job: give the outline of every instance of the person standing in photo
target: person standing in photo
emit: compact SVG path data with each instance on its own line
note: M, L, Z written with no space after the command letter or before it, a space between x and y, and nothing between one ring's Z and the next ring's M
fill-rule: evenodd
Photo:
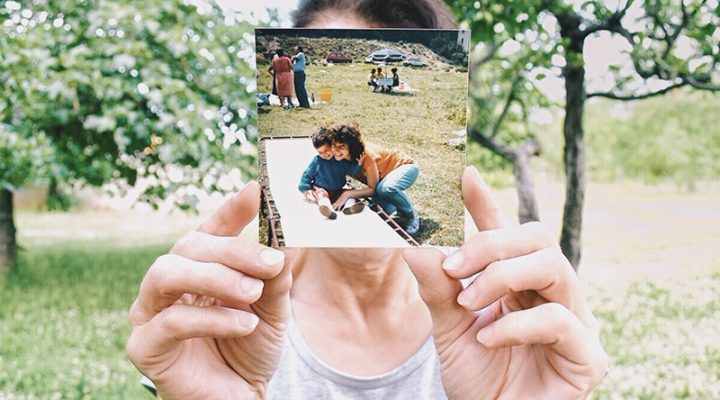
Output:
M307 59L301 46L296 46L294 50L296 54L292 57L294 76L294 85L295 93L299 103L300 107L306 108L310 108L310 104L308 100L307 92L305 86L306 77L305 68Z
M272 75L274 72L277 92L282 106L287 109L293 107L292 100L292 73L293 67L291 62L282 49L277 49L277 57L273 59L272 63L268 70ZM286 100L288 104L284 104Z

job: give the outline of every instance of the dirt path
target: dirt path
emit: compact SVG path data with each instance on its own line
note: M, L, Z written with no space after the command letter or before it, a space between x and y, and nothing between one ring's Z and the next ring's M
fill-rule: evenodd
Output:
M673 186L650 186L633 183L613 183L609 184L589 184L586 196L583 236L583 255L580 274L584 282L600 282L603 286L632 281L637 278L648 278L652 280L684 279L694 276L720 271L720 187L716 184L701 185L695 194L681 193ZM541 217L559 236L565 187L560 183L545 179L538 179L537 188ZM498 198L506 215L516 216L517 202L514 188L497 191Z

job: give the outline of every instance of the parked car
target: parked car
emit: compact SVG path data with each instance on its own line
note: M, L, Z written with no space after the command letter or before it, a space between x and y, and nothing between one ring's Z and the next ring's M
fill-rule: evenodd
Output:
M410 56L403 62L403 66L410 67L427 67L427 63L424 62L420 57L416 56Z
M378 63L382 62L386 63L395 62L400 62L405 60L405 56L401 53L397 51L392 49L385 48L374 51L366 57L365 62L370 63Z
M338 52L333 51L329 51L331 52L328 52L326 57L326 61L330 63L352 63L353 59L350 57Z

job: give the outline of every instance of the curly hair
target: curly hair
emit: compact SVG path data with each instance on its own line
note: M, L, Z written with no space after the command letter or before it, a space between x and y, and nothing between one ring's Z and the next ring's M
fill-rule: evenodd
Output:
M332 133L328 132L327 128L321 127L316 130L311 137L311 142L312 140L313 145L316 149L324 145L331 145L333 140Z
M328 128L328 132L332 137L332 143L340 143L348 145L350 154L352 160L358 160L361 155L365 152L365 145L358 127L354 125L344 124L338 124Z

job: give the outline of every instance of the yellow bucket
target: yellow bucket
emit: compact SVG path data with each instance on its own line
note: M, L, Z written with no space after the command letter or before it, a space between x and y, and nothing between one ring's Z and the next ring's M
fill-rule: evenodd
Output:
M320 101L328 102L332 101L332 93L329 91L321 91L319 94Z

